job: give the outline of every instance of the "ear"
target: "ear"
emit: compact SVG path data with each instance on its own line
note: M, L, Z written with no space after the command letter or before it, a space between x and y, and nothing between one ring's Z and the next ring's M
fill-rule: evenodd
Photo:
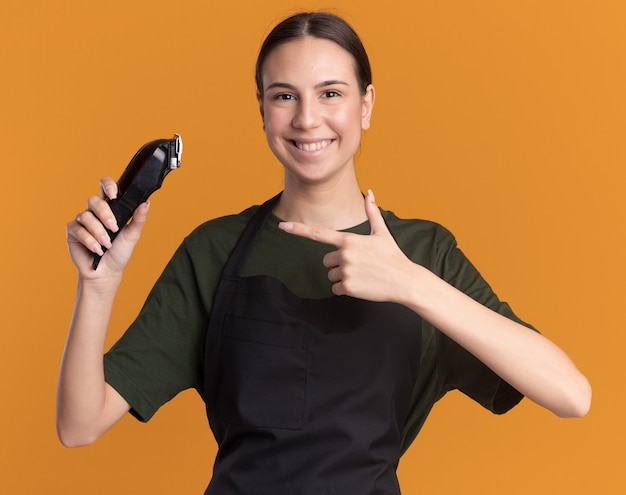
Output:
M259 108L262 120L264 121L264 116L263 99L263 95L262 95L260 90L257 90L256 94L257 102L259 106Z
M363 95L362 106L362 117L361 115L362 122L361 124L362 130L366 130L370 128L370 122L374 104L375 102L375 88L371 83L366 89L365 95Z

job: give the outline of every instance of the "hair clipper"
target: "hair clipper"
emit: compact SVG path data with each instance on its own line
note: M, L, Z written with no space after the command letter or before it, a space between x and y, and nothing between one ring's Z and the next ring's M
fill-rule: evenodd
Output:
M174 134L173 139L160 139L149 142L142 146L129 163L118 181L118 194L116 198L107 200L117 221L120 230L113 232L107 229L107 232L112 242L120 231L130 220L136 208L142 203L146 201L153 192L160 188L164 179L170 171L179 167L181 162L182 148L182 140L180 135ZM96 269L101 259L100 255L94 254L93 268Z

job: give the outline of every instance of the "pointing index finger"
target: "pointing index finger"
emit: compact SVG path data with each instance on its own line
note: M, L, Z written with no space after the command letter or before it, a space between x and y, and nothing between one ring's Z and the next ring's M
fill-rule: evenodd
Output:
M342 239L345 234L334 230L323 227L311 226L302 223L294 222L280 222L278 226L283 231L319 242L332 245L339 248L342 244Z

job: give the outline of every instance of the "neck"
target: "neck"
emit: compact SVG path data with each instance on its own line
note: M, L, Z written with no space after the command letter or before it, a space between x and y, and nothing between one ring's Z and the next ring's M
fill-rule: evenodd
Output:
M304 223L308 225L324 227L336 230L346 229L362 223L368 219L365 212L363 196L356 180L350 185L341 187L337 185L325 187L317 185L308 187L302 186L295 188L286 185L279 202L274 209L274 213L283 220Z

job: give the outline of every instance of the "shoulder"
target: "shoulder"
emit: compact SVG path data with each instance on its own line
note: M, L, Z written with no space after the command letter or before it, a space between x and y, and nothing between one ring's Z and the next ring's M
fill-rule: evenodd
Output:
M158 287L177 286L181 280L203 280L207 285L218 278L222 268L243 230L258 206L252 206L239 213L211 219L199 225L184 238L171 257L159 278Z
M436 222L418 218L404 218L398 217L393 211L382 209L382 213L389 228L395 232L410 234L418 234L436 237L453 237L452 233L444 226Z
M433 254L439 253L443 250L446 250L456 246L456 240L452 232L442 225L433 221L416 218L407 219L398 217L393 211L382 210L383 216L390 230L400 247L404 250L418 251L423 252L427 251Z
M216 233L227 232L235 230L242 230L252 217L260 205L253 205L238 213L215 218L207 221L201 224L192 231L188 236L188 238L192 238Z
M247 208L239 213L220 217L209 220L196 227L191 233L186 236L183 242L188 251L192 253L200 251L204 252L219 251L225 250L229 252L258 208L258 204Z

